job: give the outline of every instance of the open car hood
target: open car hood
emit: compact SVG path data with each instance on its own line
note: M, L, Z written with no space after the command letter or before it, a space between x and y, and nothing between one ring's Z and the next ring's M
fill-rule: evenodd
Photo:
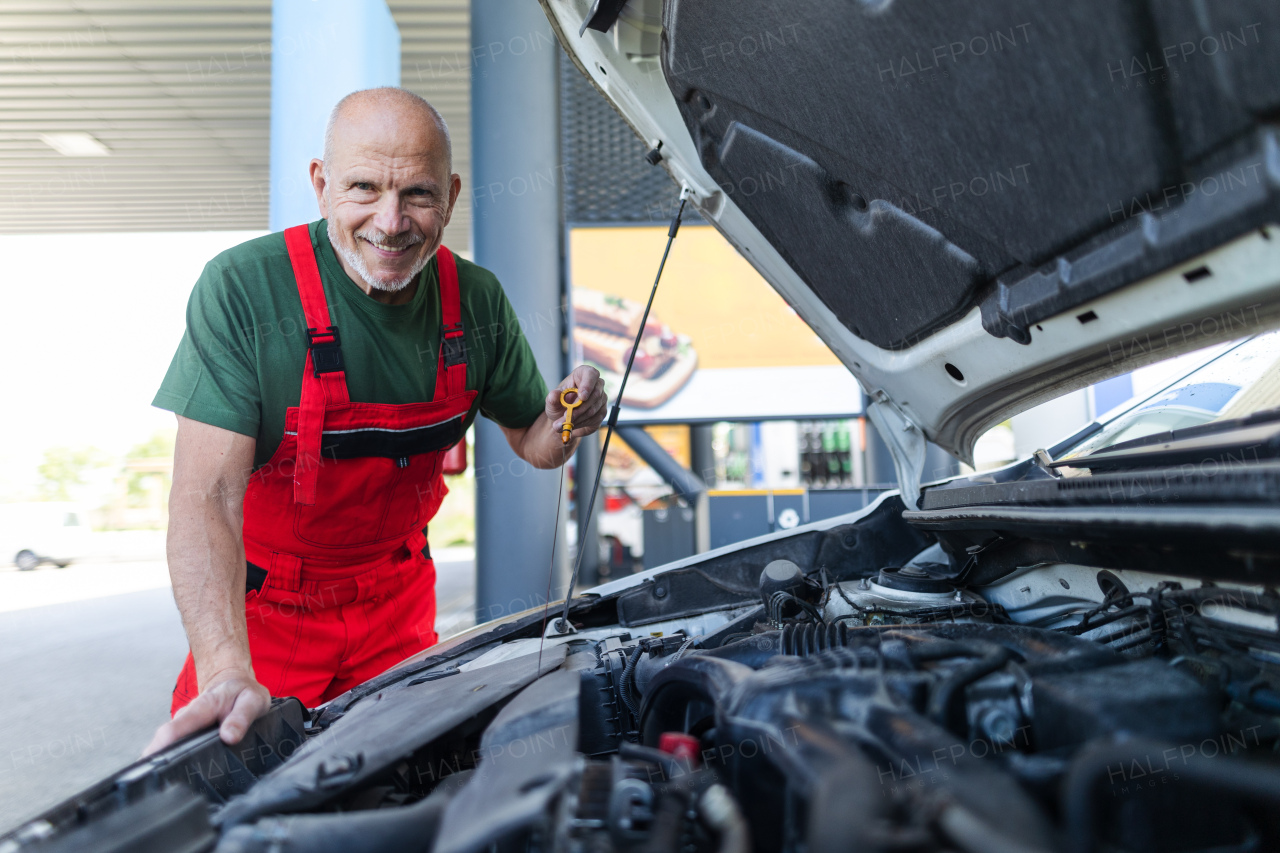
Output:
M1096 0L1067 4L879 0L845 4L651 0L541 0L558 37L580 68L649 146L703 215L750 261L859 379L871 399L869 413L894 450L906 498L913 499L928 438L968 462L976 439L990 426L1045 400L1160 359L1276 325L1280 298L1280 128L1261 119L1280 108L1280 57L1265 48L1265 33L1280 29L1280 7L1258 1L1207 4Z

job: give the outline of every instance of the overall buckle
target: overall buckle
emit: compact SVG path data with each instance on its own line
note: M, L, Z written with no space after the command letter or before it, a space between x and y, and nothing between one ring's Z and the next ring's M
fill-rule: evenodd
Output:
M340 338L336 326L330 326L320 332L313 328L307 328L306 332L309 350L311 354L315 377L325 373L340 372L344 370L344 363L340 346Z
M451 367L466 363L466 346L462 323L459 322L451 326L445 326L442 342L443 353L446 367Z

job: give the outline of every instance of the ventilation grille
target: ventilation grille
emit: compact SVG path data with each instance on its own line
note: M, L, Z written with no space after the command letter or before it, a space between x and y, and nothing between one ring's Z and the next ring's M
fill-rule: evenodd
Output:
M644 158L647 146L561 50L560 59L561 148L564 158L564 197L566 222L570 224L666 224L674 214L680 191L663 168L649 164ZM698 219L691 208L686 208L685 222Z

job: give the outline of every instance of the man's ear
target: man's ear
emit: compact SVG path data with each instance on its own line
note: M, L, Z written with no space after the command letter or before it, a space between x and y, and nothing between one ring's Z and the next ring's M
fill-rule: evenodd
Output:
M449 224L456 202L460 193L461 185L461 180L459 174L455 173L450 176L449 201L448 206L445 212L444 221L444 227Z
M318 159L312 159L309 168L310 179L316 196L321 217L327 219L329 215L326 199L326 183L323 160Z

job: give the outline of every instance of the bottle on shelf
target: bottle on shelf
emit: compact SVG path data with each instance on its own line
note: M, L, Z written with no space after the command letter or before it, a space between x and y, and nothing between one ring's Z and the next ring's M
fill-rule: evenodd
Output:
M853 486L853 468L851 450L851 438L849 421L843 420L839 422L836 446L840 464L840 483L842 487L848 488Z

